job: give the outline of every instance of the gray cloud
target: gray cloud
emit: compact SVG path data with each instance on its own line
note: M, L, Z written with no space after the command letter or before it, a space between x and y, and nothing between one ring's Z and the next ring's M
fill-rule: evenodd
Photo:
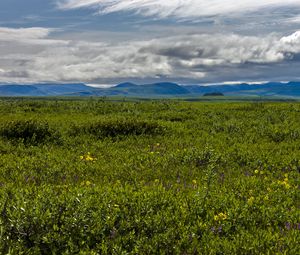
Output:
M289 64L293 63L293 67L299 67L300 41L300 31L287 36L281 36L273 34L269 34L263 37L257 36L244 36L236 34L201 34L173 36L149 40L130 41L111 43L85 41L73 38L73 40L57 39L51 34L53 30L44 28L18 29L0 28L0 81L7 82L78 81L93 83L98 82L113 83L120 80L133 79L167 79L185 82L200 82L235 80L254 80L258 79L271 80L284 78L284 71L289 74L290 79L298 79L298 71L294 68L287 71Z
M7 41L11 40L13 41L20 40L24 39L29 40L39 39L47 37L50 33L52 29L46 28L37 27L29 28L24 28L14 29L2 27L0 27L0 41Z

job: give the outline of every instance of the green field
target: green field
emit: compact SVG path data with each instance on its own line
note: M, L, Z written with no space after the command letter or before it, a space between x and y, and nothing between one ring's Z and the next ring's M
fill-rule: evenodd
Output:
M0 254L299 254L300 222L300 102L189 102L166 100L121 102L93 98L84 100L65 100L1 99L0 107Z

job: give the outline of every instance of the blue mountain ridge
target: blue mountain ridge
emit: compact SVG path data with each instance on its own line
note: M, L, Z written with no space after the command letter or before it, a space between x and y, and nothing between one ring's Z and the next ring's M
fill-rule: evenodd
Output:
M300 82L290 82L286 83L276 82L270 82L262 84L251 84L243 83L239 84L213 85L208 86L198 85L179 85L175 83L165 82L138 85L130 82L125 82L109 88L97 88L89 86L83 83L79 83L61 84L57 83L23 84L0 84L0 96L112 96L145 97L179 97L200 96L211 93L221 93L227 96L266 96L289 97L300 97Z

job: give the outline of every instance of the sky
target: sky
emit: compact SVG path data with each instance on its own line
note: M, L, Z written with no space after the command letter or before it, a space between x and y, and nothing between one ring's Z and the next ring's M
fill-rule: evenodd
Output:
M104 85L112 85L124 82L134 82L140 84L165 81L176 82L180 84L216 84L232 82L300 81L300 0L137 0L0 0L0 83L17 83L22 84L52 82L57 83L82 83Z

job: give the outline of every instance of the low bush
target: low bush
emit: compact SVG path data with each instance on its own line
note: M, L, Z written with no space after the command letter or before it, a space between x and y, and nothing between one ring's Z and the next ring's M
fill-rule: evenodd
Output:
M60 134L55 130L49 127L49 125L46 121L28 120L17 120L15 121L11 121L4 124L0 129L0 135L6 139L19 142L23 142L24 144L37 145L42 143L47 142L53 141L58 142L60 141Z
M127 120L106 120L104 121L90 123L86 123L81 125L75 125L71 127L71 135L82 134L92 135L98 138L111 137L128 136L151 135L157 135L165 133L165 127L156 122L145 121Z

